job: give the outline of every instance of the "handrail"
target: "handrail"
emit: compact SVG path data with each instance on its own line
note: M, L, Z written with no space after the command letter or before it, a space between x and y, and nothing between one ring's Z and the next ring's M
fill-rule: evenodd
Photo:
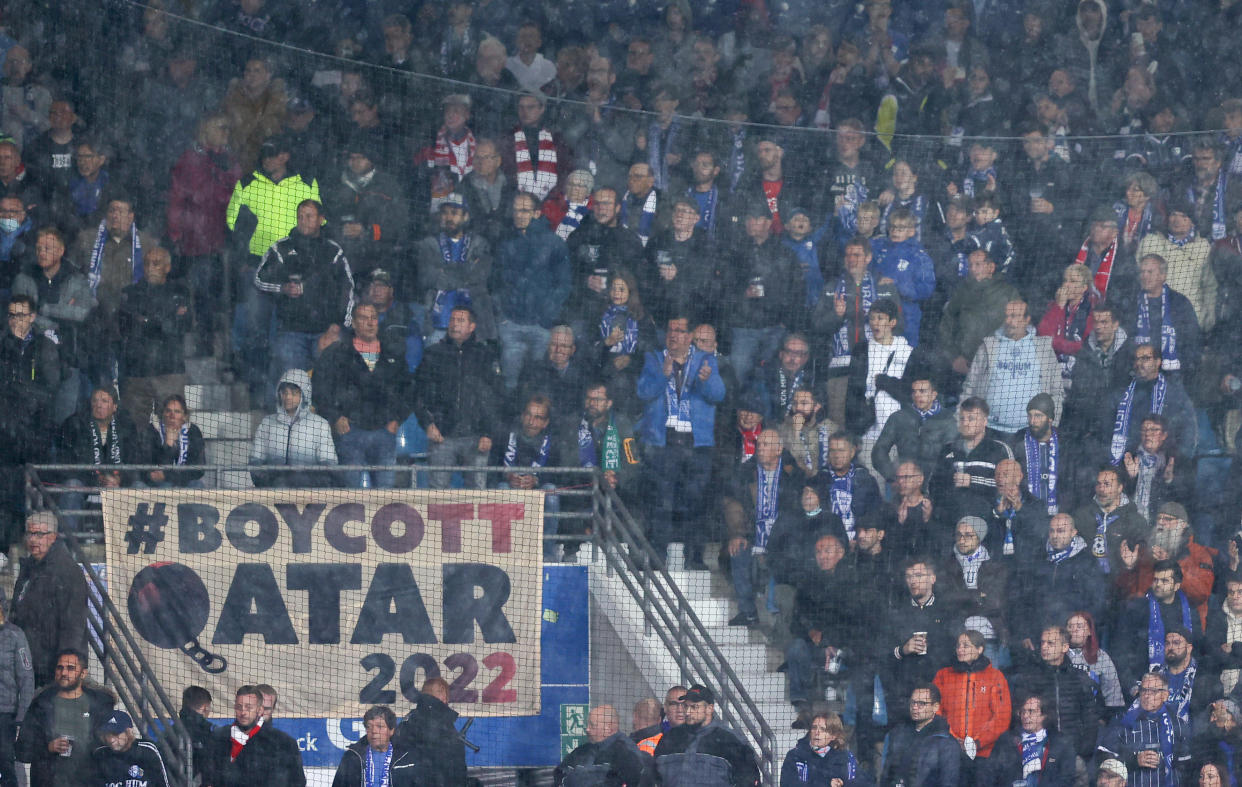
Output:
M758 745L760 770L765 784L776 785L778 754L774 734L757 705L694 611L692 606L668 572L663 560L650 545L643 532L615 491L597 482L593 509L596 514L592 535L594 545L603 554L610 573L615 573L625 588L642 609L645 624L655 633L676 663L684 683L698 682L715 689L722 718L740 729Z
M83 568L89 586L87 618L90 647L103 666L104 677L145 734L152 737L163 755L171 782L180 787L191 787L195 783L192 756L192 743L188 733L180 723L177 710L159 682L112 600L105 584L93 567L74 534L59 524L65 516L46 489L35 468L29 466L25 472L29 490L40 503L39 507L50 511L57 517L59 536L76 562Z

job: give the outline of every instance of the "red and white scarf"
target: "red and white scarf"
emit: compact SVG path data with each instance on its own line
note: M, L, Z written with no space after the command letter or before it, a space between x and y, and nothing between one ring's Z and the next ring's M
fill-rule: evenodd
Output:
M255 725L247 732L240 729L236 723L230 724L230 733L231 737L230 746L230 761L235 761L240 754L242 750L252 737L259 733L263 726L264 719L261 715Z
M544 200L557 183L557 153L552 134L542 127L538 132L538 148L533 162L528 146L525 132L519 126L514 133L514 151L518 191L534 193L540 200Z
M1099 298L1103 299L1107 292L1114 260L1118 244L1115 238L1108 248L1104 251L1100 265L1093 278L1093 287ZM1088 237L1083 243L1076 257L1076 263L1086 265L1089 251L1090 238Z
M448 140L446 130L442 127L437 134L431 163L433 167L446 167L461 179L472 171L476 145L476 141L472 132L467 130L463 139L459 142L453 143ZM466 149L465 161L461 160L458 150L464 145Z

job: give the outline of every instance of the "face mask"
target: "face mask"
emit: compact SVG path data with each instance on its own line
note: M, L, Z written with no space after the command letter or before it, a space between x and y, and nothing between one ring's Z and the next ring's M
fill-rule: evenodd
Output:
M14 218L4 218L0 220L0 232L3 232L7 234L16 231L20 226L20 222Z

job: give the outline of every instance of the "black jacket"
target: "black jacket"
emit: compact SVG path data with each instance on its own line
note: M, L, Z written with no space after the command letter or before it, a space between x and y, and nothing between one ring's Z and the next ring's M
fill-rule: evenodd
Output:
M1008 618L1010 622L1010 632L1014 641L1029 639L1037 645L1044 625L1063 625L1071 613L1081 610L1089 612L1097 620L1101 619L1105 608L1107 581L1089 547L1057 564L1048 559L1045 547L1041 543L1033 553L1025 553L1017 560L1009 594Z
M202 715L184 706L179 713L179 721L191 739L193 764L196 773L203 773L206 765L206 755L212 733L216 727Z
M929 477L943 455L943 447L958 436L954 415L950 409L943 409L936 414L923 419L912 405L904 404L900 410L890 415L879 435L872 451L872 461L876 470L891 483L896 481L896 465L904 461L913 461L921 467L925 476ZM893 461L888 454L894 445L897 449L897 462Z
M830 785L833 779L840 779L846 787L868 784L875 784L873 780L859 769L856 758L848 750L833 748L821 757L810 746L808 737L802 737L795 747L786 754L780 773L780 787L800 787L800 785ZM855 776L850 778L851 760Z
M279 331L322 333L334 324L347 325L351 318L354 281L350 265L340 245L321 234L315 237L307 236L295 229L290 235L275 242L264 255L254 277L255 286L275 298ZM294 280L298 276L303 286L303 294L296 298L282 294L281 287Z
M1088 759L1094 750L1103 700L1096 695L1095 685L1087 673L1074 667L1067 656L1059 666L1052 667L1039 660L1016 668L1008 676L1012 697L1027 697L1035 693L1054 701L1047 714L1047 723L1050 729L1055 729L1072 741L1077 755Z
M472 336L459 345L447 337L428 348L416 377L415 412L424 429L434 424L444 437L480 436L494 434L502 420L501 406L504 399L501 393L498 360L493 346L481 343Z
M437 698L419 692L417 703L399 725L392 738L393 747L399 746L412 752L416 762L426 763L430 766L422 775L424 781L420 782L420 787L458 787L466 783L465 744L455 725L459 714Z
M1009 787L1022 780L1021 731L1010 731L1003 734L996 742L989 757L980 761L976 771L975 787ZM1042 766L1036 784L1040 787L1073 787L1075 776L1075 754L1070 738L1050 731L1043 744Z
M55 766L61 757L48 751L48 744L58 736L53 732L54 720L54 708L53 699L57 694L56 686L47 686L36 694L28 710L16 742L17 760L31 764L31 787L58 787L55 777ZM93 684L87 684L83 688L89 707L91 730L96 730L112 713L116 698L107 688ZM74 742L74 746L90 746L87 741Z
M209 740L203 784L213 787L305 787L306 780L297 743L293 738L268 723L248 741L234 761L230 756L232 739L231 734L232 724L216 727Z
M775 235L761 245L746 237L739 241L725 266L723 297L733 305L726 322L732 327L758 329L782 326L790 330L802 327L808 316L803 301L804 285L800 267L791 251ZM752 283L762 284L763 296L751 298L744 295Z
M572 283L564 314L566 320L591 320L601 313L609 303L607 286L601 294L587 287L588 276L603 275L607 282L611 273L623 267L636 273L643 266L643 245L634 231L620 225L610 227L599 224L592 216L587 216L570 236L567 242L571 262Z
M892 676L884 681L886 694L897 699L889 705L890 712L901 705L900 698L908 698L915 685L931 682L938 670L954 662L956 637L965 619L962 609L944 587L938 585L935 589L932 602L921 607L916 605L907 593L888 616L887 625L880 652ZM900 654L900 647L910 639L915 632L927 632L928 649L926 654Z
M639 750L635 742L623 732L617 732L605 740L595 743L588 741L577 747L567 755L554 771L554 786L561 787L575 770L581 770L588 781L579 781L571 778L570 783L575 785L587 783L604 787L636 787L644 781L651 760Z
M887 751L879 783L881 787L891 787L899 782L908 787L958 787L962 756L961 746L950 734L947 720L938 714L921 730L917 730L909 723L898 726L890 732L886 746Z
M93 784L104 785L125 785L138 782L146 787L168 787L168 779L165 765L157 747L154 743L144 740L136 740L128 751L118 753L106 745L95 748L91 755L93 778ZM142 781L130 783L131 779Z
M391 787L415 787L426 783L426 772L428 763L417 761L412 751L393 743L390 767L390 777L387 783ZM365 738L348 747L342 757L332 783L332 787L366 787L364 779L368 743Z
M43 560L37 562L31 557L22 558L18 577L13 592L13 600L9 621L21 628L27 638L31 653L36 686L46 686L53 678L57 651L72 647L86 653L87 641L86 608L86 581L81 570L63 542L58 539L52 545Z
M72 415L62 424L56 451L57 461L68 464L91 465L95 463L90 410ZM115 430L110 428L107 439L100 447L100 469L115 463L111 459L113 445L119 439L119 464L144 464L147 460L148 444L125 412L118 409L114 416ZM96 485L97 481L92 473L79 475L83 483L89 486ZM134 480L131 473L122 473L122 485L130 485Z
M655 783L664 787L688 787L692 784L714 787L754 787L760 782L760 774L754 752L746 742L717 719L705 725L682 724L671 729L663 735L654 752L656 773ZM714 780L691 781L675 777L679 771L683 776L688 771L703 777L707 775L696 767L695 758L685 756L693 745L695 754L727 762L728 782L718 782Z
M631 262L636 267L644 305L659 327L665 326L669 318L681 313L690 314L693 324L709 322L715 325L720 324L720 278L710 242L702 230L696 229L689 240L676 242L671 230L657 233L649 241L645 249L646 259L643 263ZM677 272L671 280L664 280L660 273L662 260L675 266Z
M389 421L403 422L409 416L408 396L409 376L403 355L394 352L393 342L381 342L381 351L373 369L369 369L365 360L353 344L354 333L345 329L337 341L324 350L314 364L315 405L318 413L333 426L339 417L349 418L351 428L367 430L384 429Z
M154 287L144 279L125 288L118 309L118 318L121 340L121 371L125 378L180 374L185 372L183 340L192 323L189 292L181 282L172 282ZM177 314L183 308L185 313Z
M179 443L169 447L161 437L159 429L149 424L144 431L147 444L146 454L150 463L171 466L176 466L180 455ZM186 459L183 467L201 466L205 464L205 443L201 432L195 424L189 424L186 437L188 442ZM193 481L200 479L204 474L202 470L185 469L181 470L166 469L162 471L166 482L177 487L183 487Z
M24 449L38 458L45 456L51 430L49 423L53 401L61 380L61 364L58 344L38 331L27 344L6 330L0 340L0 434L10 444L37 443L40 450L35 451L35 446L28 446Z

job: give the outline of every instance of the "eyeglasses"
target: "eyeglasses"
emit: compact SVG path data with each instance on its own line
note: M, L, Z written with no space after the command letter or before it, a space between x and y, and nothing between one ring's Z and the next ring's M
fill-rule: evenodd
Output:
M912 706L921 707L930 706L934 704L931 700L919 700L911 699L908 703Z
M34 316L34 312L20 312L8 311L7 316L11 319L23 319L28 318Z
M26 531L24 535L28 538L40 538L52 535L54 535L54 531Z

